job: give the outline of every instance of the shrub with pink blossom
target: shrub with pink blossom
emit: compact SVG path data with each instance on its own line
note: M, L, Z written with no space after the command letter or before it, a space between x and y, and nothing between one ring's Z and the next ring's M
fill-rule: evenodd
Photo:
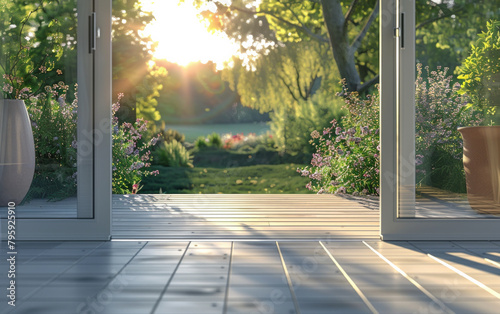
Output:
M118 194L124 194L137 193L141 188L139 184L142 178L151 175L157 175L159 170L151 171L147 169L151 166L152 155L150 150L159 140L159 135L148 140L142 138L147 131L147 121L138 118L133 124L125 122L120 124L116 114L120 107L120 100L124 94L120 94L117 102L112 105L113 121L112 119L113 147L113 158L112 162L113 172L113 193Z
M462 163L463 149L463 143L460 133L456 130L459 127L480 125L483 120L481 112L467 106L470 100L467 95L459 93L460 84L453 81L453 77L448 74L449 69L438 67L434 72L427 67L423 68L421 64L417 64L415 127L416 127L416 138L415 142L416 158L417 183L438 187L457 192L465 192L465 176Z
M35 144L36 164L34 179L28 195L28 199L36 198L61 199L76 194L77 162L77 115L78 99L76 91L70 102L68 95L69 87L62 82L45 88L44 92L37 95L27 97L25 101L31 122ZM144 176L156 175L159 171L149 171L151 156L150 148L158 142L158 137L147 140L143 137L147 130L146 121L139 119L134 124L128 123L119 123L116 113L120 107L119 101L112 106L113 118L112 122L113 130L112 134L113 148L113 192L122 194L137 193L140 189L139 183Z
M430 71L427 66L423 72L422 65L417 64L415 124L416 129L415 152L415 163L417 175L417 184L425 184L457 192L465 192L465 176L462 163L463 143L457 127L480 125L483 119L481 113L467 106L469 100L467 96L458 93L460 85L453 82L453 76L447 75L448 69L438 67L436 71ZM339 123L333 119L330 127L320 132L316 130L311 133L312 142L317 151L312 155L311 165L297 171L302 175L309 177L311 181L306 187L319 193L345 193L362 195L369 194L378 195L379 191L379 98L377 92L362 100L357 93L344 93L345 107L348 113Z
M50 86L46 86L44 92L34 95L25 95L25 102L32 126L35 149L36 164L34 178L27 198L34 198L39 197L53 199L61 199L76 193L76 174L77 152L76 148L77 106L78 99L76 91L73 96L69 91L70 87L61 82Z
M362 98L357 92L346 92L345 85L343 94L345 102L344 108L347 113L340 122L332 120L331 125L320 132L315 129L311 134L311 143L317 151L312 155L311 166L296 170L303 176L308 176L311 180L305 187L318 193L333 193L361 195L379 195L379 160L380 156L379 135L379 99L378 92Z

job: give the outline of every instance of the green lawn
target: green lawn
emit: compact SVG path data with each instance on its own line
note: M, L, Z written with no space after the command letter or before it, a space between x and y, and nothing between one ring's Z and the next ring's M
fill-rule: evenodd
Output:
M227 124L216 124L194 125L166 125L166 129L170 128L176 130L185 135L185 140L188 142L193 142L200 136L205 136L214 132L222 136L224 134L230 133L234 135L240 133L248 134L249 133L254 133L258 135L264 134L270 130L269 125L265 122L260 122L258 123L249 123Z
M158 166L153 166L152 170L158 169L161 173L157 176L151 176L146 178L142 181L143 187L140 193L151 193L158 194L160 190L164 193L192 193L215 194L219 193L230 194L245 194L249 193L262 194L300 194L313 193L304 187L309 182L308 178L302 177L296 171L297 167L301 167L304 165L290 164L281 164L279 165L256 165L240 167L224 168L199 167L191 168L174 168Z

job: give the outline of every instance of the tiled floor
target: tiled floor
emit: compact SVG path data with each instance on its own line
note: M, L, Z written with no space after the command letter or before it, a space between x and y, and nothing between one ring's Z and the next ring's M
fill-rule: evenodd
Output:
M95 242L23 242L18 244L16 268L16 287L17 305L14 309L8 306L5 296L0 306L0 313L45 313L49 314L92 313L142 314L147 313L191 314L254 313L313 314L336 313L500 313L500 242L385 242L368 240L362 241L214 242L210 241L150 242L125 241ZM3 292L7 286L6 246L3 242L0 274Z

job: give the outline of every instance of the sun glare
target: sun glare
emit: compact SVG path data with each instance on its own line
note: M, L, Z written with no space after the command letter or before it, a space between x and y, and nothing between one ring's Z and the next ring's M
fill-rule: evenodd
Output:
M209 61L216 63L218 69L222 68L225 62L229 61L231 57L237 53L237 47L225 34L221 33L214 34L209 32L198 16L198 10L192 5L192 1L186 1L180 4L175 0L146 0L141 2L143 6L144 11L152 11L155 18L146 28L144 33L151 36L153 40L159 43L153 56L157 59L165 59L170 62L185 66L193 62L200 62L205 63Z

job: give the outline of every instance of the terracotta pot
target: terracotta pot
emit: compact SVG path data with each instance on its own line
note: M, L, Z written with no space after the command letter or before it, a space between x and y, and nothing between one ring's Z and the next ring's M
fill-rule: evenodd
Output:
M467 192L468 199L471 207L479 213L488 214L500 215L500 126L480 126L478 127L465 127L457 129L463 136L463 162L466 176Z
M33 178L35 167L35 152L33 136L30 120L23 100L0 99L0 207L5 207L10 201L18 204L23 200L29 189Z

